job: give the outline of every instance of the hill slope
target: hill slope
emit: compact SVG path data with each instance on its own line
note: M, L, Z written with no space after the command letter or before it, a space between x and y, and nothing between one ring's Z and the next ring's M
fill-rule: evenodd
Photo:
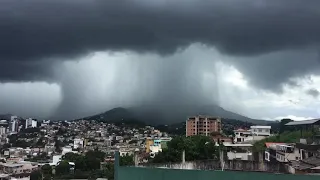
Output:
M112 109L103 113L83 118L87 120L91 119L94 120L109 121L134 120L138 120L144 122L148 124L156 125L163 124L168 124L184 122L188 116L192 116L201 114L202 115L206 115L217 116L226 119L230 119L239 120L245 122L262 125L270 123L270 121L258 120L249 118L226 110L218 106L212 105L208 106L203 106L198 108L192 107L185 107L172 111L163 113L156 109L158 108L147 107L121 108L122 107Z

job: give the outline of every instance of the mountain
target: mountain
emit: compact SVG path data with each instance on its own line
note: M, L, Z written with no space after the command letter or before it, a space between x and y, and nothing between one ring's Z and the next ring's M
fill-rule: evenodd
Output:
M114 122L124 120L138 120L148 124L156 125L163 124L170 124L184 122L188 116L201 115L207 115L216 116L220 117L224 119L229 119L238 120L254 124L265 125L273 122L269 121L253 119L247 117L224 109L218 106L214 105L209 105L207 106L198 106L200 107L192 106L185 106L177 109L165 111L165 112L161 111L156 107L148 106L144 106L128 108L122 108L120 107L112 109L103 113L83 118L81 119L91 120L89 119L95 120L108 121L108 122L112 121Z
M134 119L134 114L127 109L119 107L107 111L103 113L87 117L81 119L88 120L99 120L111 122L112 121L120 121L124 119Z
M10 121L11 120L11 116L15 116L12 114L0 114L0 120L5 120ZM24 118L17 116L17 119L21 121L25 120L24 119Z

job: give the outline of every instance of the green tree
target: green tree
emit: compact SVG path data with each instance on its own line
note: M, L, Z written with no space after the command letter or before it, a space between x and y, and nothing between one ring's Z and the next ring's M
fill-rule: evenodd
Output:
M84 155L87 157L99 159L100 161L104 161L104 159L106 155L104 152L100 151L97 149L93 150L95 151L89 151Z
M40 170L35 170L37 171L32 171L30 175L30 180L42 180L42 175Z
M286 127L285 124L286 124L293 121L294 120L288 119L282 119L280 122L279 129L279 133L282 133L286 131L287 129L288 131L290 127Z
M89 169L87 163L87 159L85 158L87 157L81 156L79 157L73 161L75 164L75 169L80 170L87 170Z
M56 174L59 175L65 175L70 173L70 167L69 162L64 160L63 162L62 160L56 168Z
M134 156L130 155L128 155L120 157L120 161L119 159L120 162L119 162L121 166L129 166L134 165Z
M46 164L42 166L41 169L42 173L45 175L52 175L52 167L48 164Z
M157 154L154 159L151 159L151 162L157 163L168 162L180 162L181 160L182 155L182 151L185 151L185 159L188 161L198 160L213 159L217 159L219 155L219 153L218 149L215 145L215 143L210 137L204 136L194 136L188 137L178 136L174 138L169 142L168 143L168 148Z
M61 141L57 139L57 137L54 138L55 144L55 151L60 153L63 151L61 149L64 145Z
M69 152L70 153L66 153L62 158L64 160L71 162L75 162L80 158L83 156L75 153Z

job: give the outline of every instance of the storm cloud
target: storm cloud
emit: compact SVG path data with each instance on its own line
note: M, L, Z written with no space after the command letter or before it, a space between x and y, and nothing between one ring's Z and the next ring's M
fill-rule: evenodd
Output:
M313 97L315 98L319 97L320 93L317 89L310 89L307 91L307 95L308 94Z
M88 78L76 79L70 74L61 73L61 67L71 67L65 62L79 62L97 52L132 52L148 57L150 53L158 57L153 61L141 60L138 56L122 63L113 62L118 70L114 78L118 83L125 82L135 77L137 86L141 87L152 82L156 84L148 88L151 94L149 99L153 99L157 95L165 100L170 100L171 104L204 101L205 103L216 102L219 97L207 100L208 94L200 95L202 91L187 91L195 88L201 80L203 72L215 71L212 64L217 58L207 57L197 52L197 57L191 58L185 57L185 61L177 59L176 55L197 44L210 51L215 49L228 58L223 58L225 63L233 65L240 70L252 85L262 89L281 93L283 84L288 83L297 86L291 79L319 73L320 12L318 8L320 4L319 0L311 0L307 2L300 0L244 0L240 1L232 0L217 1L213 0L198 1L194 0L157 1L133 0L107 1L103 0L1 0L0 6L0 82L40 81L55 82L62 86L63 99L62 108L83 103L79 98L84 96L80 89L90 82ZM143 80L143 76L148 76L152 80ZM122 94L133 94L134 90ZM83 72L91 73L84 67ZM124 73L121 69L127 69L128 73ZM216 86L218 82L214 82L212 88Z

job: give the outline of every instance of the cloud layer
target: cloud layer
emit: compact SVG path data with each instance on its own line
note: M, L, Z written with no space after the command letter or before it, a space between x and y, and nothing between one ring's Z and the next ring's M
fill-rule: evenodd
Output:
M168 1L126 0L116 1L94 0L19 0L1 0L0 5L0 82L18 82L41 81L55 83L61 87L62 103L58 112L63 116L70 114L87 114L91 108L96 109L118 105L146 104L155 103L165 111L184 104L199 103L206 104L215 103L220 104L221 96L218 91L219 81L215 64L220 61L239 70L250 85L260 90L280 93L284 93L283 85L289 84L296 87L300 86L294 78L305 78L313 74L319 74L320 11L318 11L320 1L314 0L306 2L299 0L238 0L210 1L182 0ZM319 94L318 89L311 89L303 91L316 99ZM99 57L96 61L102 65L92 67L85 61ZM96 95L93 99L104 98L110 103L95 104L94 100L89 99ZM209 84L203 82L205 74L215 77ZM111 93L107 96L97 93L96 88L100 88ZM117 57L106 55L96 55L100 52L114 53ZM109 82L102 88L96 80ZM103 75L94 71L109 71ZM119 100L114 96L121 96L123 100Z
M232 54L251 55L287 49L318 45L320 39L318 35L320 28L319 22L320 16L318 9L320 2L313 0L307 3L297 0L286 0L282 1L270 0L251 0L237 1L233 0L219 1L204 1L200 3L195 0L179 1L168 1L164 0L157 2L142 0L103 1L99 0L73 0L69 1L57 0L33 0L29 1L3 0L0 7L0 22L1 27L0 34L0 59L3 65L10 67L14 66L23 70L20 77L6 72L0 75L3 80L24 80L28 74L27 78L32 79L51 75L50 71L34 71L26 61L37 61L50 58L61 59L71 59L92 52L102 50L125 50L167 52L171 52L181 47L197 42L213 45L223 52ZM42 69L47 62L33 63L32 68Z

